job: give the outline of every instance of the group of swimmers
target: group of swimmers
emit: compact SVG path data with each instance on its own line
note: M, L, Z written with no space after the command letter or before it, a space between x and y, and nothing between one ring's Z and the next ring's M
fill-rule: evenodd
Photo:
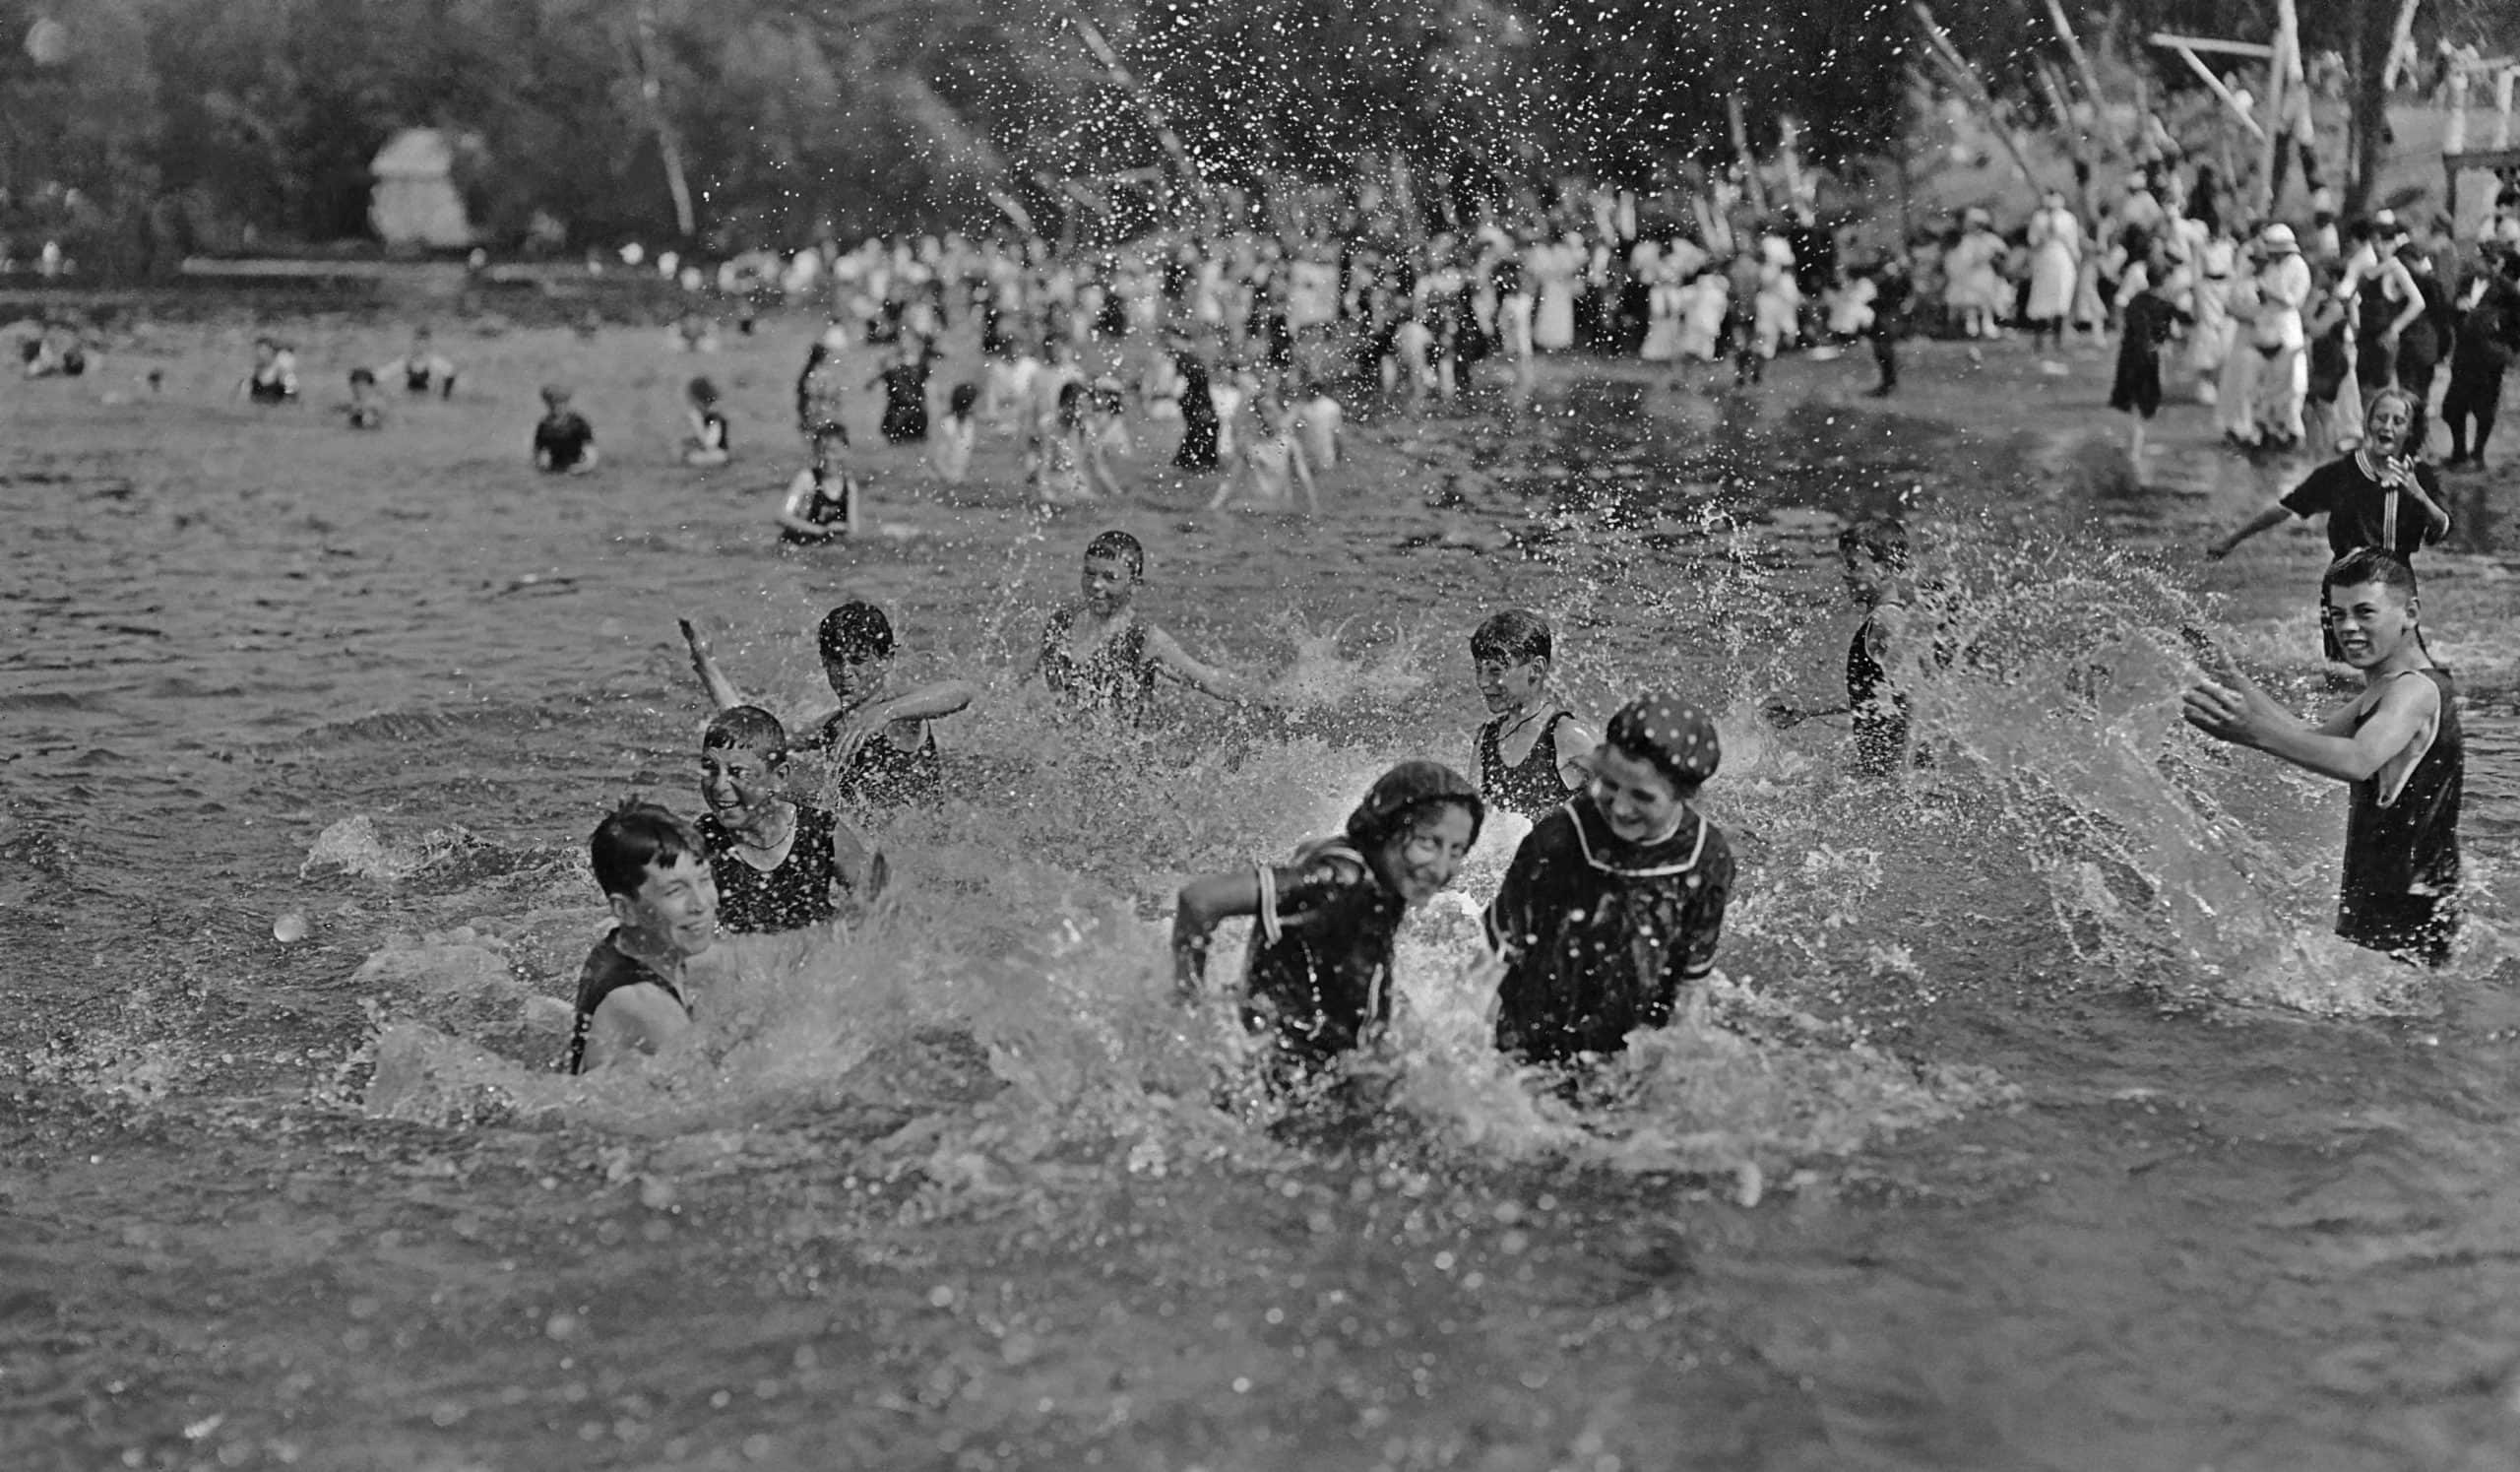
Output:
M1228 919L1252 922L1237 1007L1265 1053L1264 1076L1283 1083L1316 1075L1389 1025L1395 941L1406 914L1451 884L1490 815L1509 811L1532 821L1484 914L1494 1043L1508 1057L1574 1075L1660 1024L1713 966L1736 872L1727 837L1698 804L1723 755L1714 721L1684 697L1653 688L1635 694L1597 732L1552 691L1553 632L1544 615L1517 608L1490 616L1469 638L1479 689L1490 712L1469 753L1476 780L1437 760L1403 761L1373 782L1338 833L1303 843L1286 860L1195 878L1178 892L1172 931L1173 975L1185 1000L1204 994L1216 929ZM957 677L896 688L892 624L868 603L836 607L818 630L819 655L838 707L792 733L734 687L688 621L683 633L716 712L702 736L700 822L637 800L606 816L592 838L593 867L618 925L585 964L566 1065L572 1072L666 1048L691 1025L690 966L718 937L848 922L885 890L889 862L844 811L930 800L942 774L934 723L969 707L977 691ZM2443 964L2459 929L2457 831L2464 762L2453 682L2423 647L2416 579L2404 556L2376 544L2351 544L2326 569L2320 595L2334 658L2362 673L2363 691L2317 725L2289 714L2199 634L2204 674L2183 692L2184 718L2200 731L2350 784L2351 805L2337 930L2346 940L2416 964ZM1272 699L1253 679L1197 662L1134 608L1145 549L1116 530L1086 547L1078 596L1049 614L1032 670L1072 713L1138 723L1165 678L1236 703ZM1912 698L1954 652L1920 594L1905 529L1880 520L1848 527L1838 544L1849 593L1865 614L1848 649L1845 704L1817 713L1774 703L1767 714L1780 727L1823 713L1851 717L1856 771L1891 775L1918 761ZM826 752L833 806L816 806L787 791L794 753ZM2364 509L2351 491L2318 505L2350 541ZM2383 438L2398 408L2375 402L2370 418Z
M1179 892L1171 949L1183 996L1202 992L1215 929L1228 918L1254 922L1239 1002L1281 1081L1310 1074L1370 1040L1390 1020L1392 950L1405 913L1450 885L1491 811L1534 820L1487 915L1498 1047L1524 1062L1565 1063L1618 1052L1631 1031L1668 1022L1684 989L1711 969L1734 873L1728 842L1696 804L1722 754L1712 719L1678 696L1648 690L1626 703L1598 735L1552 693L1553 632L1542 614L1515 608L1486 619L1470 639L1480 688L1492 714L1473 744L1476 784L1439 761L1404 761L1373 783L1339 834L1301 845L1289 860L1195 879ZM718 938L850 921L884 891L891 865L847 812L931 800L942 775L934 723L969 707L977 691L961 678L896 687L894 630L880 608L853 601L830 610L817 633L820 658L838 707L791 732L775 714L745 701L695 627L682 625L696 671L716 710L701 738L702 818L691 824L658 803L636 801L606 816L592 839L594 870L617 922L582 972L566 1066L573 1072L665 1048L691 1024L690 963ZM1092 719L1143 722L1160 679L1234 702L1270 703L1255 680L1197 661L1135 609L1145 551L1135 537L1114 530L1093 540L1083 557L1078 596L1049 614L1032 670L1068 710ZM827 756L829 807L801 800L788 790L792 756L811 750Z

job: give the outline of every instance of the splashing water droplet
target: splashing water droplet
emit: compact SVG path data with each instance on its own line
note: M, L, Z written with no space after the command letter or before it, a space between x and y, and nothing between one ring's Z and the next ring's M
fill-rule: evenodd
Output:
M309 922L302 912L293 910L282 914L275 919L272 926L272 933L275 940L283 944L292 944L304 939L309 932Z

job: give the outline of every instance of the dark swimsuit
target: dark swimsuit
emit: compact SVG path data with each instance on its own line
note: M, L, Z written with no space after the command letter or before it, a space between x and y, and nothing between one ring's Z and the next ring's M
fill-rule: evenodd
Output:
M1154 694L1158 671L1146 648L1146 625L1133 618L1126 628L1080 661L1069 652L1077 608L1060 608L1044 624L1040 664L1044 682L1074 710L1105 712L1131 724L1143 719Z
M735 839L714 815L703 815L696 824L709 848L709 860L719 892L718 917L723 928L739 933L790 930L823 923L833 917L832 887L838 878L832 853L836 819L830 812L801 804L796 808L795 830L787 859L776 868L764 873L734 853Z
M811 526L846 529L855 492L854 482L845 470L832 477L818 473L814 482L812 499L804 511L803 518ZM789 526L782 526L782 541L792 544L821 545L824 540L808 536ZM834 478L837 481L837 490L832 489Z
M2457 832L2463 791L2464 753L2453 681L2446 670L2427 668L2413 672L2430 677L2439 689L2440 711L2434 739L2394 795L2384 800L2376 777L2352 784L2337 931L2347 941L2426 965L2445 964L2461 922L2458 898L2462 867Z
M896 747L881 732L863 743L835 780L842 799L886 807L929 799L941 784L942 761L932 728L924 731L918 747L906 751Z
M1854 766L1862 775L1885 776L1900 768L1907 745L1911 717L1906 694L1888 686L1888 672L1869 651L1868 640L1873 628L1872 615L1868 615L1848 646L1846 676L1856 752Z
M1358 851L1342 839L1326 839L1302 846L1284 868L1255 864L1262 894L1246 967L1244 1024L1272 1041L1280 1072L1312 1070L1360 1044L1369 1028L1387 1022L1391 1014L1390 972L1396 931L1406 911L1402 898L1382 884Z
M1589 795L1579 795L1543 818L1520 847L1488 911L1486 925L1491 945L1509 956L1499 990L1495 1042L1501 1051L1532 1062L1623 1051L1629 1031L1669 1023L1683 986L1701 981L1711 970L1734 875L1734 863L1723 833L1701 815L1690 812L1673 835L1657 844L1637 845L1618 840Z
M1508 768L1501 758L1501 730L1505 717L1496 717L1480 729L1476 745L1480 795L1491 809L1508 811L1536 820L1564 802L1569 795L1560 774L1553 734L1560 722L1571 719L1572 712L1561 710L1549 716L1523 761Z
M618 930L609 933L593 948L583 968L574 1009L572 1031L563 1070L572 1075L583 1073L587 1044L596 1013L612 992L631 986L652 985L663 990L689 1016L690 1005L675 985L644 962L617 948Z

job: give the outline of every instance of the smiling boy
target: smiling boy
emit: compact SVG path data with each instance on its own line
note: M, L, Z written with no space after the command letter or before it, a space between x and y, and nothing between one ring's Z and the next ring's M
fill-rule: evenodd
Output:
M2463 747L2453 678L2429 659L2420 634L2418 580L2403 560L2376 549L2362 547L2329 566L2321 584L2330 626L2343 661L2364 674L2364 689L2353 702L2313 727L2279 706L2241 672L2228 667L2188 687L2182 698L2185 720L2217 739L2259 749L2311 772L2348 783L2351 796L2336 932L2353 943L2426 965L2445 963L2460 924L2457 895L2462 865L2457 834L2463 784Z
M575 1075L633 1055L654 1055L680 1038L690 1027L686 964L712 947L717 929L717 891L700 835L674 813L655 804L633 801L603 818L590 843L592 866L617 925L589 954L579 982L564 1071Z
M1473 634L1470 641L1478 686L1492 718L1478 731L1474 754L1481 798L1492 807L1535 819L1559 806L1586 783L1587 759L1597 744L1596 736L1548 688L1553 666L1553 634L1545 618L1533 610L1514 608L1489 616Z

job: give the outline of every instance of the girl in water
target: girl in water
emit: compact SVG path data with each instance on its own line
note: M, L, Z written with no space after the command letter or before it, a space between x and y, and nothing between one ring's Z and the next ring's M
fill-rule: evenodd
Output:
M1103 533L1088 545L1083 559L1080 600L1055 610L1045 622L1034 671L1073 714L1109 716L1129 725L1141 723L1148 714L1159 675L1167 676L1222 700L1264 704L1267 698L1252 681L1189 658L1169 634L1138 619L1132 604L1143 577L1144 549L1135 537L1117 530Z
M978 387L966 381L953 388L946 412L930 425L927 454L931 470L948 484L960 484L966 478L975 447L977 428Z
M845 427L836 421L827 421L814 428L810 464L797 474L776 518L782 529L782 541L790 544L818 544L857 534L860 529L860 499L855 482L839 457L849 441Z
M1082 382L1069 381L1060 388L1052 422L1046 426L1037 449L1028 459L1035 501L1043 506L1069 505L1119 494L1119 486L1104 452L1104 441L1093 432L1086 412L1088 389Z
M713 468L726 464L730 457L729 426L726 417L719 409L720 395L714 383L707 377L694 377L687 386L687 404L692 432L681 444L681 463L694 468Z
M1402 762L1377 780L1348 819L1342 835L1301 844L1286 864L1254 864L1247 869L1200 878L1179 892L1173 935L1176 982L1186 1001L1202 991L1215 927L1228 918L1253 917L1256 930L1247 953L1242 1003L1244 1025L1264 1039L1270 1055L1267 1072L1281 1084L1293 1082L1367 1042L1391 1016L1391 972L1396 930L1407 913L1449 885L1481 827L1484 806L1462 776L1434 762Z
M1211 510L1223 509L1240 489L1242 507L1253 510L1280 511L1293 509L1293 487L1300 484L1304 509L1308 514L1319 515L1317 491L1308 454L1295 430L1293 417L1274 394L1264 393L1254 408L1263 432L1253 436L1238 462L1238 474L1228 479L1208 505Z
M1183 434L1172 464L1184 471L1213 471L1219 468L1221 422L1210 376L1204 360L1186 352L1176 355L1180 384L1178 403Z
M1714 726L1701 712L1672 696L1649 693L1630 702L1610 721L1586 792L1543 817L1517 851L1487 915L1487 933L1501 966L1496 1017L1496 1046L1523 1062L1562 1062L1624 1051L1629 1032L1670 1022L1683 986L1701 982L1711 972L1735 868L1724 834L1694 806L1699 788L1717 772L1721 751Z

